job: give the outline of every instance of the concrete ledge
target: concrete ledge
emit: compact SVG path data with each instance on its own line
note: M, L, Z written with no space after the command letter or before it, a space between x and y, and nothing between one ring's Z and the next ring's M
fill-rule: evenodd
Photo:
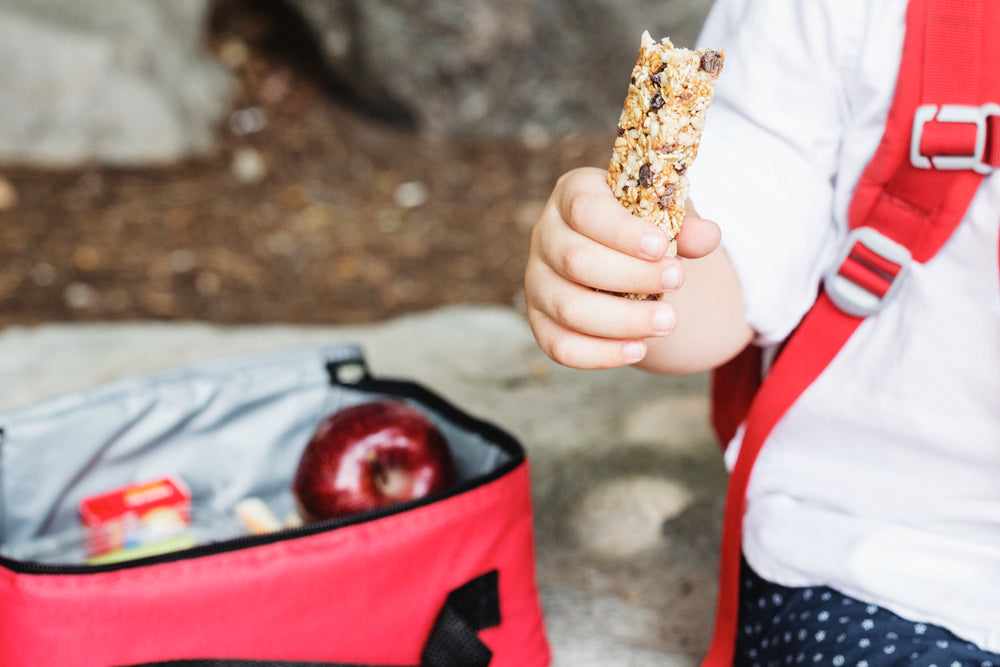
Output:
M523 316L511 309L488 307L451 307L368 326L335 327L252 326L220 327L194 323L59 324L0 329L0 412L102 382L198 361L324 341L349 340L363 345L373 374L417 380L468 411L504 427L522 440L531 459L536 513L539 580L556 667L693 666L708 645L714 607L718 537L725 473L707 424L706 377L663 378L628 369L593 372L569 370L547 360L537 348Z

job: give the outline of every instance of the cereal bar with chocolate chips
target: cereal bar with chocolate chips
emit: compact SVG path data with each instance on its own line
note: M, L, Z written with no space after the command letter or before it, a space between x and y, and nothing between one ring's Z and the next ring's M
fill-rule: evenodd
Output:
M633 214L653 222L667 235L669 242L668 255L676 255L675 237L681 228L689 186L685 172L696 157L707 110L712 100L715 84L724 63L724 52L707 49L695 51L674 47L667 37L657 43L645 31L617 129L617 136L608 172L608 182L619 202ZM634 299L658 299L659 295L636 295L625 295Z

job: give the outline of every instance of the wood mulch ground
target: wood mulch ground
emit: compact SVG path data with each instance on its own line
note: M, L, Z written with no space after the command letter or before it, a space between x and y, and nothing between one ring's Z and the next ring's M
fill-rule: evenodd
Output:
M0 166L0 325L57 321L198 320L219 323L361 323L454 303L512 304L518 301L530 229L558 175L575 166L607 164L614 134L539 141L465 139L448 141L373 120L328 92L311 74L244 25L216 25L211 47L233 64L243 86L233 114L218 131L218 149L212 156L164 168L124 169L97 166L60 172Z

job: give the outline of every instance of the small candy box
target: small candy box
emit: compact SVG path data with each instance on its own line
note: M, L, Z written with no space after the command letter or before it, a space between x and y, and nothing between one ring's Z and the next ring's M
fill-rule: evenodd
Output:
M183 533L191 526L191 495L185 484L175 477L165 477L146 482L128 485L97 495L83 498L80 503L81 521L86 530L87 554L92 558L119 551L159 543Z

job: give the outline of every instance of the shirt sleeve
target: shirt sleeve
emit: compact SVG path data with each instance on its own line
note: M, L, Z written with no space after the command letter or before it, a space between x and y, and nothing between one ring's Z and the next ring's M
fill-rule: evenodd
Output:
M793 2L786 0L717 0L704 27L698 46L725 49L726 61L706 123L698 158L690 170L692 198L701 216L718 222L723 232L723 246L733 263L741 285L747 320L758 334L758 344L773 344L786 338L814 302L838 233L832 206L846 107L838 66L852 57L846 51L858 45L863 12L848 16L855 3L836 0Z

